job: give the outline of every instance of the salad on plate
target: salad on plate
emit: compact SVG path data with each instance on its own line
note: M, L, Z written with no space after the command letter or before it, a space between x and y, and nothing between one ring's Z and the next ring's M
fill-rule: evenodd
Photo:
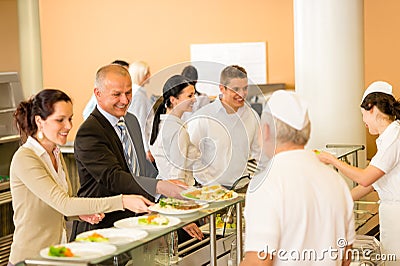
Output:
M208 204L202 204L198 202L191 200L184 200L173 198L161 198L158 203L150 207L149 206L149 210L156 212L162 213L163 214L180 215L193 213L201 209L208 207Z
M114 223L114 226L118 228L128 228L126 229L132 228L148 230L158 230L174 226L180 223L181 221L178 217L166 216L156 213L158 214L142 215L144 216L126 218L119 220Z
M212 185L210 186L206 186L199 188L191 188L182 192L181 195L186 198L189 199L200 201L210 202L219 201L223 201L233 199L237 197L238 195L237 193L231 190L228 190L220 185Z

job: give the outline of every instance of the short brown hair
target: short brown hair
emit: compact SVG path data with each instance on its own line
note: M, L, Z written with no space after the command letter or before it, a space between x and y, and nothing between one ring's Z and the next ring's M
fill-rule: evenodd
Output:
M231 79L238 78L242 79L247 78L247 74L246 70L242 67L237 65L230 65L232 66L228 66L223 69L220 76L220 84L221 84L225 86L229 84Z

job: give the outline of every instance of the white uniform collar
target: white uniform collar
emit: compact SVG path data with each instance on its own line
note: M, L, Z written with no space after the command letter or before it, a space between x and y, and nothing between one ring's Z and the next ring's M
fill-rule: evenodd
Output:
M383 141L383 139L385 139L387 135L391 135L392 133L393 128L398 127L400 126L400 123L397 119L390 124L388 126L379 136L376 140L376 143L377 145Z

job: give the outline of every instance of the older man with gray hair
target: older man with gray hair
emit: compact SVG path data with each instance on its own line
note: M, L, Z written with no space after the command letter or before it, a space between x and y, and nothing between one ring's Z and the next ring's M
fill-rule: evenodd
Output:
M249 186L246 198L245 213L246 228L245 251L245 258L241 265L349 265L350 257L346 255L355 237L353 210L353 203L348 186L339 174L331 168L320 162L314 152L305 150L304 147L309 140L311 128L306 104L296 93L288 91L276 91L272 95L264 108L261 119L263 148L264 154L271 158L268 167L262 172L254 177Z

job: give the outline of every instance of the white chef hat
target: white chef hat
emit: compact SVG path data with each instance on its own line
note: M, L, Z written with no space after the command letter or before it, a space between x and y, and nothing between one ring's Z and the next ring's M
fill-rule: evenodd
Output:
M308 117L308 111L307 104L293 91L279 90L274 92L268 100L266 108L264 108L265 111L270 113L276 118L287 124L292 127L298 130L302 130L307 124L309 120Z
M392 92L392 85L384 81L376 81L372 83L371 83L365 91L361 101L361 103L364 101L365 97L371 93L375 92L379 92L391 95L393 95Z

